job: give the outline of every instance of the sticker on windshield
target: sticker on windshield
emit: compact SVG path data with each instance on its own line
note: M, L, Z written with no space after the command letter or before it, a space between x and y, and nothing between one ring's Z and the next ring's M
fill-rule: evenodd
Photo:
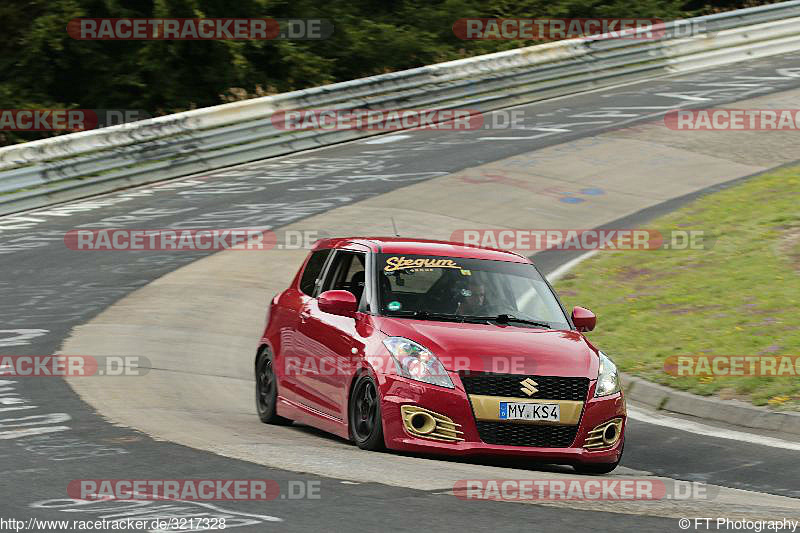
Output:
M447 268L460 269L461 267L456 262L451 259L435 259L429 258L407 259L403 256L394 256L386 259L386 264L384 268L384 272L392 272L400 270L418 269Z
M387 304L387 309L390 311L397 311L401 310L402 306L402 304L398 301L392 301Z

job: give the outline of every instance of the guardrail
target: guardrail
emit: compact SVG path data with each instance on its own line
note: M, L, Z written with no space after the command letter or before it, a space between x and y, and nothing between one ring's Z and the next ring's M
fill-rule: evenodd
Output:
M779 3L672 22L654 28L664 35L656 40L612 39L604 35L549 43L324 86L195 110L113 127L76 133L0 148L0 215L119 189L378 134L374 131L284 131L273 126L271 118L276 111L291 109L469 109L483 112L629 81L800 50L800 0Z

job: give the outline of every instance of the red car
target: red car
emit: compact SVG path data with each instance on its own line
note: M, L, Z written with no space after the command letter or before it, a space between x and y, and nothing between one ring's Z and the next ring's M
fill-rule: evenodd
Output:
M570 317L543 276L529 259L508 251L471 247L448 242L397 238L335 238L317 242L288 289L272 298L255 362L257 412L263 422L279 425L297 421L354 441L360 448L459 455L479 454L524 456L540 462L570 464L582 473L607 473L614 469L622 457L627 410L615 364L581 334L594 328L596 319L590 311L575 306Z

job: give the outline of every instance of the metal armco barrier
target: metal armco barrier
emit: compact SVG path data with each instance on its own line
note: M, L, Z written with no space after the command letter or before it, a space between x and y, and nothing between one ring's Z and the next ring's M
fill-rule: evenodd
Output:
M598 36L560 41L276 95L175 114L128 124L71 134L0 148L0 214L6 214L123 188L374 135L381 132L358 130L285 131L274 127L270 117L277 111L292 109L469 109L483 112L615 84L800 50L800 0L779 3L666 23L663 36L656 40L616 39Z

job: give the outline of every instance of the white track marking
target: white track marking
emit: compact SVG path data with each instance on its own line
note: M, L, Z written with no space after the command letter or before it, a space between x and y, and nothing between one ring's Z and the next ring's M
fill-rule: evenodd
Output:
M690 101L711 101L712 99L710 98L693 96L684 94L676 93L656 93L656 96L669 97L673 98L677 98Z
M650 424L676 429L700 435L744 442L760 445L791 450L800 451L800 443L739 431L710 426L700 423L680 418L675 418L642 410L628 405L627 409L629 417L635 420Z
M393 142L405 139L411 137L411 135L403 135L397 134L399 135L380 136L375 139L371 139L363 142L363 144L384 144Z
M546 277L551 284L557 281L573 268L583 261L598 253L599 250L592 250L577 257L565 263L557 268Z

